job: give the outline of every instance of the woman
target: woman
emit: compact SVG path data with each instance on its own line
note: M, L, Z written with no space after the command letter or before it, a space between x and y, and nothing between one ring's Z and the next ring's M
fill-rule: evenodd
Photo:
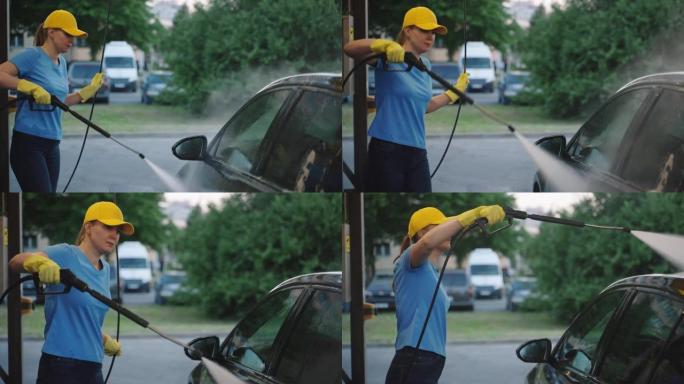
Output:
M384 192L431 192L430 172L426 152L424 115L458 100L458 96L450 90L440 95L432 96L432 83L428 74L414 67L407 71L407 66L403 62L405 52L409 52L420 58L428 68L432 67L426 57L419 57L428 51L434 43L436 34L445 35L448 29L438 24L435 14L427 7L415 7L405 13L402 29L396 42L382 39L363 39L350 42L343 48L346 54L356 59L364 57L372 53L383 53L387 57L376 60L375 66L376 98L377 111L369 131L370 137L366 190ZM468 75L464 73L459 78L455 86L459 91L465 91L468 84Z
M450 305L445 290L440 287L425 333L418 350L415 349L423 326L438 278L438 274L433 266L438 264L438 257L450 249L450 239L460 231L469 226L479 218L486 218L489 224L494 224L504 219L504 211L499 205L482 206L448 218L438 209L431 207L423 208L412 214L408 227L408 232L401 246L401 252L395 261L393 290L395 294L397 323L396 353L392 361L386 377L386 383L417 383L424 384L437 383L445 363L446 317Z
M61 55L69 50L73 44L74 37L86 37L87 33L78 29L76 20L72 14L64 10L56 10L50 14L38 28L35 37L35 47L27 49L0 65L0 87L15 89L29 98L20 96L18 101L10 155L10 162L15 175L23 191L44 192L55 192L59 175L60 163L59 144L62 135L61 126L62 110L45 105L51 103L51 94L58 98L68 105L84 102L94 96L102 84L102 73L96 74L88 85L77 92L68 94L67 72L66 61Z
M46 295L45 308L45 340L40 361L37 380L37 384L103 383L102 370L103 353L112 356L121 354L121 347L119 343L101 330L108 307L85 293L72 288L68 294ZM131 235L134 231L134 226L124 220L122 212L113 202L97 202L90 206L87 210L75 245L61 244L50 246L41 252L16 254L10 261L10 266L14 271L21 272L37 273L41 283L50 284L48 291L59 292L63 291L63 286L53 286L60 283L60 268L69 269L92 289L111 299L109 287L110 266L103 257L114 251L119 241L120 233Z

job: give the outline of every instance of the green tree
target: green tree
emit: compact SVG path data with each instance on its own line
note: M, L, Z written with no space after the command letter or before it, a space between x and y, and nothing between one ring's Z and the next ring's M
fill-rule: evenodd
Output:
M234 195L225 200L222 207L212 207L206 214L197 209L192 212L177 247L177 254L188 275L189 283L200 290L201 294L197 299L206 312L214 316L234 315L251 307L257 299L284 279L306 273L341 269L341 196L336 194L259 194Z
M468 1L466 18L464 18L463 6L464 0L436 0L430 2L428 6L436 14L439 23L448 29L447 36L437 38L443 40L443 44L448 49L450 57L463 43L463 26L467 24L468 41L483 41L504 51L509 40L510 31L509 18L503 5L504 0L488 0ZM394 37L401 29L404 15L408 9L417 6L424 6L425 2L412 0L403 2L373 1L368 1L369 31L369 36L379 36L384 33Z
M92 57L102 48L102 42L106 28L107 2L100 0L42 0L20 1L10 1L10 24L12 32L25 32L34 33L39 24L53 11L57 9L64 9L74 14L76 18L80 29L89 33L86 42L90 48ZM154 41L154 37L160 33L161 26L154 18L145 0L111 0L111 6L107 40L124 40L146 51Z
M23 193L23 227L25 231L32 231L39 232L48 237L53 244L65 242L73 244L82 224L84 215L88 207L93 203L99 201L115 201L124 214L125 220L133 224L136 232L131 236L122 236L122 240L137 240L158 250L165 244L167 227L164 223L165 216L159 205L162 199L162 194L144 193L116 194L104 193L38 194L34 193Z
M534 85L542 91L544 106L549 113L562 117L574 116L584 112L603 100L620 85L619 78L620 69L635 58L644 53L658 35L678 27L684 11L684 6L680 0L665 0L655 2L651 0L569 0L563 8L557 6L548 14L537 12L534 17L522 50L523 59L532 73Z
M202 111L211 92L228 89L244 82L245 74L263 66L286 65L290 67L289 72L307 72L317 68L318 63L337 61L340 55L341 17L339 0L274 0L220 1L211 1L207 7L199 6L191 14L185 8L176 15L171 33L163 46L166 61L175 73L174 81L184 92L183 101L195 112Z
M497 204L503 206L513 206L514 201L511 196L501 193L479 194L440 194L436 193L426 194L380 194L368 193L364 195L365 247L365 252L368 268L372 270L375 261L372 252L374 241L388 239L400 244L406 234L409 220L412 213L421 208L428 206L433 206L439 209L448 216L456 215L478 206ZM514 227L487 238L480 235L479 231L463 238L453 251L459 262L463 262L468 253L477 247L489 247L499 251L508 256L512 256L519 247L525 235L516 223Z
M525 248L525 257L538 279L539 289L548 295L551 312L559 319L567 321L593 297L609 284L620 278L640 274L673 272L673 268L656 253L635 237L625 233L587 228L577 228L544 223L536 237L530 239ZM626 227L653 232L676 233L684 232L684 218L680 217L684 206L684 196L680 194L598 194L592 199L588 199L575 205L572 214L565 213L561 216L589 223Z

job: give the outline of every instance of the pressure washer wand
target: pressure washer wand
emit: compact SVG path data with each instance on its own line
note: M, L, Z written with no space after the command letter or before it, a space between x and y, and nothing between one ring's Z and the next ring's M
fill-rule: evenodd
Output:
M133 149L117 140L116 138L112 137L110 133L78 113L72 110L68 105L61 101L57 96L51 95L51 103L61 109L69 113L79 120L95 130L103 136L112 140L121 146L130 151L138 155L141 159L145 159L144 154Z
M188 350L190 354L198 359L202 357L200 352L188 345L180 341L161 332L149 324L149 322L116 302L94 290L90 289L88 285L83 281L77 278L71 270L67 269L60 269L60 282L67 286L75 288L80 291L87 293L99 301L103 303L112 309L123 315L144 328L148 329L162 337Z
M533 214L528 214L527 212L513 209L508 207L504 207L504 210L506 217L523 220L527 219L558 224L579 227L587 227L601 229L620 231L630 233L632 229L625 227L605 226L585 223L580 221L549 216Z

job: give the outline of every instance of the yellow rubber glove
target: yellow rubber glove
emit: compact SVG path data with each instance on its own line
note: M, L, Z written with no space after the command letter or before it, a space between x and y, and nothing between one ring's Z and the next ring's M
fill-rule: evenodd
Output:
M120 343L113 338L107 334L103 333L104 341L103 345L105 354L109 356L121 356L122 350L121 352L121 347Z
M47 284L55 284L60 283L60 266L49 258L41 254L35 253L26 258L23 264L23 268L30 273L39 273L39 282Z
M90 84L82 88L78 93L81 97L81 102L85 102L96 94L99 89L103 83L103 75L100 71L92 77Z
M474 223L476 219L482 218L486 218L489 225L497 223L503 219L505 215L503 208L498 205L493 205L489 206L481 206L462 213L455 217L464 228L469 226Z
M388 62L396 63L400 63L404 62L404 57L405 51L401 45L391 40L381 39L376 39L371 43L370 48L373 52L378 53L385 53L387 57Z
M43 88L37 84L30 81L24 79L20 79L17 87L17 91L27 94L31 95L38 104L51 104L51 97L49 93Z
M457 80L455 84L455 88L461 92L465 93L469 83L469 73L462 73ZM454 104L459 98L459 97L456 93L451 91L452 90L447 90L445 93L450 100L450 104Z

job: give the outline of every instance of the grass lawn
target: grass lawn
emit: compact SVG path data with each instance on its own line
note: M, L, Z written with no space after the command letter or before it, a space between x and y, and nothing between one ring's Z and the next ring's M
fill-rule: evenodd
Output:
M505 121L511 123L520 133L548 133L575 132L580 126L583 121L579 119L567 120L551 118L544 114L541 108L536 106L487 105L483 108ZM508 133L507 129L501 125L494 122L483 115L473 107L467 105L462 107L461 112L455 134L485 134ZM431 135L450 134L457 112L457 106L448 106L425 116L426 134ZM353 134L353 116L351 102L342 106L343 136L348 137ZM368 115L368 125L373 120L374 112Z
M215 118L211 119L198 117L180 107L160 105L126 104L96 104L92 121L99 126L113 134L120 133L163 133L186 132L215 132L226 123L227 118ZM68 134L73 133L82 134L85 130L85 125L70 114L65 112L62 119L63 127L63 133ZM87 118L90 114L90 105L76 105L71 109Z
M447 342L484 342L507 341L524 341L539 338L559 338L568 325L558 323L546 313L512 312L449 312L447 319ZM382 312L373 319L365 322L365 340L367 344L394 344L396 336L396 318L394 312ZM345 314L343 318L343 343L350 344L349 315Z
M157 305L141 305L143 306L126 307L147 321L154 327L164 333L173 334L198 335L210 333L222 337L226 336L235 324L237 319L222 320L208 319L198 308L185 306ZM31 314L22 316L22 333L24 337L43 337L44 320L43 305L37 307ZM157 335L151 331L142 327L122 316L121 321L120 335L128 336L149 335ZM103 330L113 336L116 332L116 312L111 310L107 313ZM7 312L3 310L0 314L0 335L7 335Z

